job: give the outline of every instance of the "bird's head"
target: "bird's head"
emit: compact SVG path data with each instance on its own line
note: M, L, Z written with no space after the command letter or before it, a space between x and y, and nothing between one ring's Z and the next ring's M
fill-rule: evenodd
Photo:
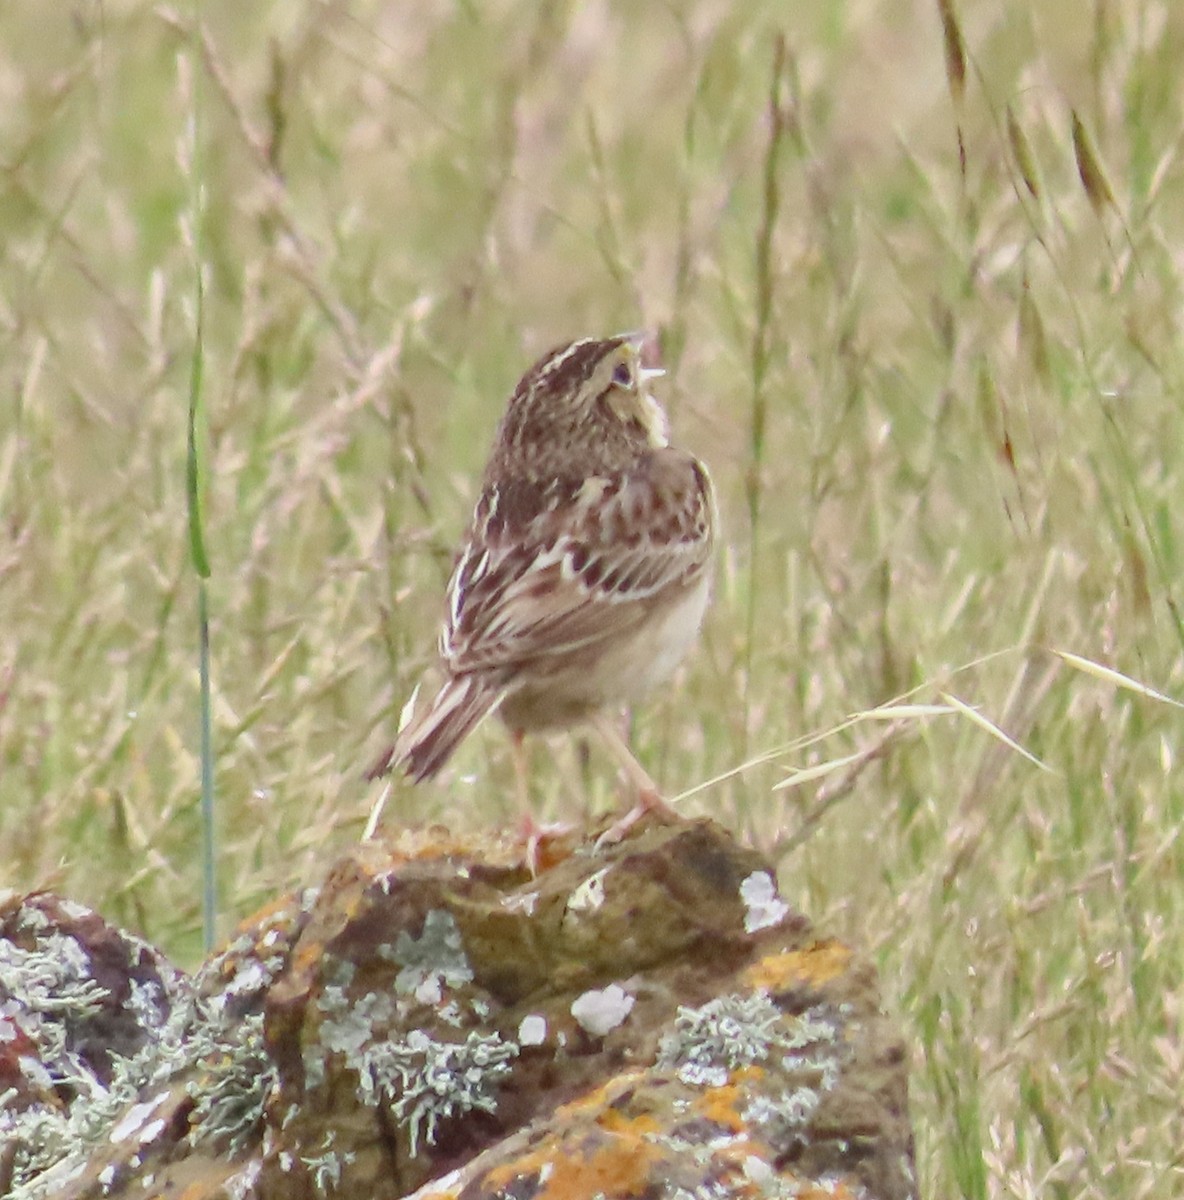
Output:
M642 365L643 333L629 333L603 339L584 339L558 346L541 357L523 376L510 399L499 440L514 449L519 468L552 470L555 462L567 457L583 462L586 470L594 471L668 444L667 415L649 392L649 382L665 372Z

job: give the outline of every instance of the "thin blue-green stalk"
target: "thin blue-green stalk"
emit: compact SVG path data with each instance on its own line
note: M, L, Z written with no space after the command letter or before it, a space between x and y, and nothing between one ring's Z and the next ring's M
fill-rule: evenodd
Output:
M216 917L215 800L214 794L210 712L209 629L206 580L198 578L199 657L200 693L200 740L203 867L203 942L207 953L213 949L216 938Z
M204 358L204 295L201 243L202 224L198 124L198 76L195 76L191 100L193 110L190 170L190 205L194 262L194 342L190 366L186 474L189 546L198 586L199 664L200 696L199 702L203 881L203 940L207 953L213 949L216 935L217 897L215 839L216 834L212 744L209 627L207 581L211 573L205 546L202 504L205 458L203 396ZM199 38L199 23L195 20L193 38Z

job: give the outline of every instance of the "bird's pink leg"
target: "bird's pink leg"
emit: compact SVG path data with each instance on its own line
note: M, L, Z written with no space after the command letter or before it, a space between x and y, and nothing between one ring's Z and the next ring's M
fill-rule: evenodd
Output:
M601 836L599 843L617 843L633 825L646 814L656 810L671 814L675 811L661 796L656 784L633 754L626 741L614 724L612 718L603 713L597 713L591 719L591 723L603 738L609 750L617 760L636 793L635 805L615 822Z
M524 730L515 728L510 729L512 757L514 766L519 813L518 826L519 835L525 843L525 859L532 875L537 876L542 863L541 850L546 840L560 837L570 831L570 826L562 823L548 824L538 822L534 816L530 803L529 766L530 755L526 746Z

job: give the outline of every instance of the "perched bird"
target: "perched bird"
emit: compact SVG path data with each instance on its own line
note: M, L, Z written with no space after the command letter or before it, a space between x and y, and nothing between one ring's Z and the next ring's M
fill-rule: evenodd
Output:
M370 773L374 778L398 764L418 782L437 773L477 722L495 710L511 730L520 785L524 787L523 733L587 723L596 726L637 790L637 803L625 823L661 802L657 789L606 712L641 696L672 673L697 635L709 598L715 510L709 473L694 456L669 446L666 415L647 390L650 380L664 372L641 365L642 334L627 334L603 339L582 339L549 351L528 370L515 388L497 432L467 535L451 576L439 651L447 680L422 712L412 717Z

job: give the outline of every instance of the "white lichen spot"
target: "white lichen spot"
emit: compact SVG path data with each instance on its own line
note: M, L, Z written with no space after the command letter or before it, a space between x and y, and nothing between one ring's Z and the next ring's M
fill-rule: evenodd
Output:
M98 1181L105 1191L109 1189L115 1181L116 1173L116 1168L114 1164L109 1164L102 1169L98 1176Z
M518 1030L518 1041L523 1046L536 1046L544 1043L547 1033L547 1021L541 1014L529 1014L521 1020Z
M157 1137L165 1127L165 1120L159 1118L148 1123L141 1132L140 1137L141 1144L147 1144Z
M688 1156L703 1165L720 1156L733 1160L738 1159L751 1140L747 1132L734 1130L718 1123L709 1122L695 1129L690 1138L679 1131L674 1131L665 1139L670 1147L680 1154ZM770 1196L761 1200L774 1200Z
M567 911L576 913L595 912L603 905L606 897L604 880L610 868L606 867L593 874L571 893L567 905Z
M225 986L221 996L227 998L238 995L248 995L258 992L270 982L270 974L264 964L255 958L243 963Z
M421 980L415 988L413 993L416 1000L420 1003L430 1005L438 1005L442 998L442 989L440 977L436 975L430 975Z
M441 1006L439 1010L439 1016L441 1021L455 1028L460 1028L464 1023L464 1019L460 1006L454 1000L445 1005Z
M593 1036L602 1037L622 1024L634 1006L636 999L617 984L611 984L607 988L590 990L580 995L571 1005L571 1015L584 1030Z
M444 1197L459 1194L462 1182L468 1174L467 1166L462 1166L423 1185L419 1191L412 1193L412 1197L423 1195L428 1200L432 1197Z
M775 1173L773 1166L767 1160L752 1154L745 1156L742 1166L746 1179L764 1187L774 1181Z
M769 872L759 871L751 874L741 883L740 896L746 907L744 926L746 932L751 933L779 924L789 912L789 906L778 896L775 883Z
M262 1167L260 1159L252 1159L238 1172L225 1181L222 1186L228 1200L244 1200L255 1195L256 1184Z
M124 1115L112 1128L108 1136L111 1143L116 1144L123 1141L142 1127L151 1115L167 1097L167 1093L161 1093L150 1100L132 1105ZM142 1143L146 1139L142 1134L140 1139Z
M509 896L503 902L503 908L509 912L520 912L529 917L534 915L539 897L537 890Z

